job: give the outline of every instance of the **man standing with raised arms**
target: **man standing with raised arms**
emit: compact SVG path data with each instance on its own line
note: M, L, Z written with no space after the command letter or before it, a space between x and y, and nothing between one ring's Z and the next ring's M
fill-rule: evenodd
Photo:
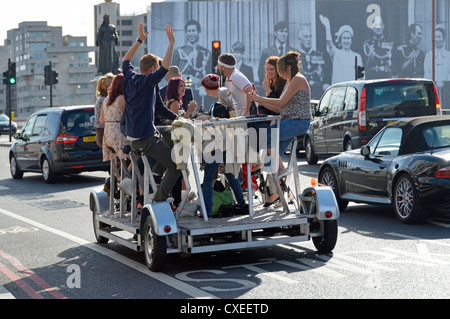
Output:
M181 174L172 160L171 155L171 149L163 139L161 135L156 129L154 122L156 92L156 88L159 83L166 75L171 65L172 61L175 39L172 26L167 25L165 29L169 42L167 50L159 68L159 58L152 54L147 54L142 57L140 61L140 74L136 73L131 63L131 61L140 45L145 41L149 33L144 31L143 23L141 22L138 27L139 31L139 36L136 41L127 53L123 59L122 68L124 75L124 80L123 89L125 101L125 109L126 131L127 138L133 148L154 158L157 162L153 170L157 173L165 174L160 184L153 200L155 202L165 201L168 197L174 185Z

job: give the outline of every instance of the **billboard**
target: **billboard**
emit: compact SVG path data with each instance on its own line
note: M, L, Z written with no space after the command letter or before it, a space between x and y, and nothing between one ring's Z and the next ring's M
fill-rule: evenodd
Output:
M238 62L237 67L255 84L258 91L262 92L261 84L265 76L264 67L266 58L271 55L279 56L291 50L301 52L302 72L310 83L313 99L319 99L328 86L337 82L355 79L355 64L365 67L365 79L408 77L419 77L432 78L432 30L433 26L432 1L426 0L281 0L277 1L198 1L153 3L148 18L150 28L149 51L162 57L167 47L167 40L164 30L166 24L172 25L175 31L176 41L173 64L179 66L183 78L191 77L196 101L208 108L212 102L200 86L201 77L212 72L211 57L212 41L221 40L222 52L234 53ZM450 0L436 0L435 33L435 80L438 87L443 107L450 109L450 63L448 22L450 13Z

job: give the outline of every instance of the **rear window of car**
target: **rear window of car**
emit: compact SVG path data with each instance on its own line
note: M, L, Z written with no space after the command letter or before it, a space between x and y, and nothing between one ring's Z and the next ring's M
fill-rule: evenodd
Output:
M79 136L86 136L94 134L93 132L94 128L94 108L88 108L84 109L68 111L64 112L61 119L61 123L65 129L68 134Z
M431 127L424 130L423 133L425 140L426 144L429 150L430 149L443 148L450 147L450 125L445 125L441 126Z
M409 83L391 81L379 85L367 86L367 109L377 117L412 117L426 115L436 114L436 110L433 85L430 83Z

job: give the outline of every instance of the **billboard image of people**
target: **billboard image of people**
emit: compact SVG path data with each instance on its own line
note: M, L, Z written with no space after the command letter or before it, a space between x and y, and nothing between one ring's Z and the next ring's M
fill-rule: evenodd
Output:
M407 77L433 78L432 66L433 24L432 5L430 0L349 0L345 1L329 0L271 0L265 1L198 1L153 3L148 17L151 32L148 51L163 56L166 45L163 28L167 23L174 27L176 42L173 63L179 67L183 78L191 77L195 99L207 109L213 101L203 92L199 81L205 75L214 71L211 52L212 41L221 40L221 52L235 54L237 64L260 92L264 92L261 85L265 77L264 66L267 57L281 55L292 50L301 53L302 72L309 81L313 99L320 99L324 91L329 85L342 81L355 80L355 64L364 67L364 79ZM450 109L450 90L446 89L450 81L448 69L449 40L448 19L450 8L450 0L436 0L435 33L435 81L438 87L443 107Z

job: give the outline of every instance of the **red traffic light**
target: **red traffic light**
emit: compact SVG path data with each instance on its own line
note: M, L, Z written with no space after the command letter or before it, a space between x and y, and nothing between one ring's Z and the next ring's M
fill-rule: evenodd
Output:
M220 41L213 41L213 48L216 49L220 48Z

